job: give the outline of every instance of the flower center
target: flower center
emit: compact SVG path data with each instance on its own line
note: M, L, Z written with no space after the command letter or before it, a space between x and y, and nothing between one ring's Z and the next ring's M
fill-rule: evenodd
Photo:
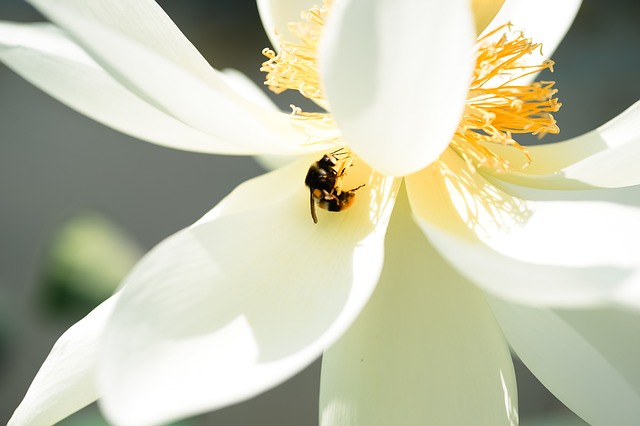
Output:
M509 145L519 150L531 161L528 151L514 139L513 135L527 133L541 137L548 133L558 133L559 129L551 113L558 111L561 105L554 96L558 91L553 88L554 82L537 82L529 84L519 84L519 80L547 69L553 72L553 61L547 60L537 65L525 65L525 55L529 55L542 48L541 43L534 43L520 32L513 31L510 24L505 24L477 39L475 68L463 115L449 146L464 159L472 170L478 167L490 167L502 172L511 168L509 162L491 149L493 144ZM298 42L286 41L279 35L279 53L267 48L261 53L269 59L262 64L261 71L267 73L265 83L272 91L278 94L288 90L295 90L327 110L327 104L318 70L318 47L333 0L325 0L322 7L315 7L302 14L302 21L288 24L289 31L298 38ZM333 117L328 112L305 112L293 105L292 119L298 122L308 120L327 127L336 126ZM347 144L341 137L330 141L337 147L343 147ZM352 157L352 153L347 150L347 156ZM327 142L316 138L315 142Z

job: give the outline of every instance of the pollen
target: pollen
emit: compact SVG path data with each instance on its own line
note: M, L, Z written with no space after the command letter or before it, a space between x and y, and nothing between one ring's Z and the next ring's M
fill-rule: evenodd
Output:
M476 64L463 116L450 145L467 163L471 168L488 167L501 171L510 170L510 163L492 150L492 144L508 145L520 150L527 159L531 161L528 151L514 139L514 135L527 133L541 137L548 133L557 134L559 129L551 113L558 111L561 105L554 96L557 92L552 81L542 81L529 84L523 84L517 81L546 69L553 71L553 61L547 60L537 65L526 65L524 60L526 56L542 49L542 45L524 37L524 33L511 31L511 24L504 24L476 41Z
M498 171L508 171L511 167L509 161L498 154L495 149L496 144L509 146L520 151L531 163L531 158L526 148L516 141L517 134L532 134L540 138L549 133L558 133L559 129L551 113L558 112L561 105L555 97L557 92L552 81L529 83L523 80L546 69L553 71L553 62L548 60L532 65L526 61L528 56L542 51L542 45L526 38L522 32L512 30L512 26L509 22L480 37L476 42L475 67L462 118L449 146L464 159L472 170L481 167L493 168ZM260 70L266 73L265 85L273 92L279 94L287 90L294 90L326 109L326 101L318 69L318 47L333 0L325 0L322 6L317 6L301 14L302 22L290 23L287 29L299 39L295 42L286 40L279 34L278 53L271 49L264 49L262 53L267 58ZM310 121L325 127L336 126L332 115L328 112L305 112L292 104L292 119L294 124L301 125ZM320 139L315 142L330 142L339 148L348 145L340 136L330 141ZM310 134L310 143L314 143L314 136Z

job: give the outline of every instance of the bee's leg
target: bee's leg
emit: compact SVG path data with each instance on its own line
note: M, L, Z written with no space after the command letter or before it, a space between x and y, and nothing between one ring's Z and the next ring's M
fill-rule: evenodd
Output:
M313 191L310 191L310 208L311 216L315 224L319 223L318 222L318 221L315 208L315 201L313 195Z
M335 150L336 151L331 152L331 155L336 156L344 154L341 152L345 150L345 147L341 147Z
M336 178L335 191L338 195L342 192L341 187L342 183L342 179L346 174L346 170L351 166L353 162L353 158L349 156L342 161L338 170L336 174Z

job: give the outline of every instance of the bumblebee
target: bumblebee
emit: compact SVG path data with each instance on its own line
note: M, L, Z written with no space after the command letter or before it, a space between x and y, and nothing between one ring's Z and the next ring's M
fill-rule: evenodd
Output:
M305 185L309 187L310 193L310 212L313 220L317 225L318 221L315 209L317 204L317 206L328 211L339 212L347 209L353 204L355 196L355 191L365 185L364 184L347 191L342 191L340 182L342 177L346 174L346 170L350 163L347 159L343 160L338 170L335 169L340 161L337 156L339 151L329 154L325 154L322 158L311 165L305 179Z

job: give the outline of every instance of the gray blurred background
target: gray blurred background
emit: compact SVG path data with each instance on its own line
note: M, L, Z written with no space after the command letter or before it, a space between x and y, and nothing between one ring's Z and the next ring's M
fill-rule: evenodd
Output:
M240 182L263 172L251 159L202 155L170 150L126 137L86 118L55 101L0 65L0 308L0 424L7 421L57 337L92 308L99 296L76 296L76 303L60 304L70 296L52 280L50 253L58 228L80 212L92 209L114 224L145 251L165 237L197 220ZM632 0L597 1L585 0L575 24L554 56L556 73L543 78L556 80L563 107L556 117L562 132L544 139L550 141L573 137L603 124L640 98L640 2ZM260 82L261 48L268 46L253 0L164 0L158 2L215 68L234 67ZM272 391L247 402L183 422L190 425L316 425L319 372L318 361L296 377ZM522 424L535 425L538 415L559 414L559 424L576 424L563 406L548 393L520 363L516 362ZM0 0L0 20L37 21L43 19L28 5L20 0ZM68 425L104 425L93 405L62 423ZM290 100L278 100L285 109Z

